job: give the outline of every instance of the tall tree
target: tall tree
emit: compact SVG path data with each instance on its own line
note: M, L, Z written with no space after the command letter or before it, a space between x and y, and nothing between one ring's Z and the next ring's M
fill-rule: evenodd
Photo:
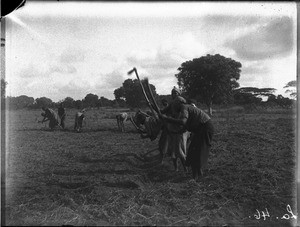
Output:
M67 108L73 108L74 106L74 99L70 97L66 97L65 99L59 102L59 103L63 103L64 107Z
M261 103L262 99L262 97L266 97L269 99L268 100L273 98L274 95L272 94L277 90L273 88L265 88L247 87L243 87L234 90L234 99L236 104L247 104L254 103L256 104Z
M285 89L286 87L286 89L285 93L290 93L289 95L291 96L289 97L296 98L297 96L297 92L296 90L297 84L296 80L295 80L288 82L284 87Z
M252 104L257 104L261 103L262 99L263 98L260 98L250 93L238 92L237 91L234 95L234 103L240 105L250 104L254 103Z
M83 101L81 100L77 100L73 102L74 107L78 109L82 109L83 107Z
M85 106L92 107L96 107L98 102L98 95L90 93L86 95L83 101Z
M98 106L101 107L109 106L113 106L113 101L106 98L102 96L101 96L98 101Z
M254 95L255 96L267 96L267 97L272 94L277 90L273 88L264 88L248 87L242 87L237 89L236 88L235 92L246 93L250 93Z
M232 90L240 86L237 81L240 77L241 67L242 67L241 63L229 58L217 54L215 55L208 55L185 62L180 65L182 66L178 68L179 73L175 75L178 80L178 84L181 89L191 98L204 102L207 106L209 110L209 114L212 115L212 104L216 101L222 99L223 102L225 102L232 99Z
M34 99L33 97L29 97L25 95L20 95L22 96L14 97L7 97L9 108L16 109L24 109L22 108L32 107L34 103Z
M131 80L133 79L128 79L123 82L123 84L121 88L115 89L114 93L115 97L116 100L119 101L123 99L125 100L127 105L134 108L138 107L142 107L147 105L143 95L143 93L139 83L137 79ZM154 97L157 98L158 96L156 92L156 89L154 85L150 84L150 87ZM141 80L143 84L145 88L145 81Z
M121 101L122 100L126 101L125 100L125 91L123 86L114 90L114 95L117 102Z
M272 94L268 96L267 102L274 102L275 104L276 100L276 95Z
M39 97L41 98L37 98L35 101L35 106L36 108L49 107L53 105L53 101L49 98L45 97Z
M272 105L276 104L282 107L287 108L288 106L288 108L292 107L294 103L292 102L295 101L295 100L284 97L281 95L276 96L272 94L272 95L269 96L267 102L265 103L269 104L273 104Z
M265 88L247 87L242 87L234 90L234 103L243 105L246 104L259 104L263 101L262 97L266 97L271 100L275 97L276 99L276 96L272 94L274 93L276 89L272 88Z
M142 91L137 79L131 80L133 79L128 79L123 82L124 93L124 97L127 105L131 107L140 107L143 105L144 101Z

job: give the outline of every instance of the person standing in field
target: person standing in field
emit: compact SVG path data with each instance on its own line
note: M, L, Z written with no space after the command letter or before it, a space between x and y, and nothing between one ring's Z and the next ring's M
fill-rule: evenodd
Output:
M166 125L163 124L162 127L162 129L158 145L159 145L159 149L161 157L161 162L163 165L163 161L164 157L168 150L168 131ZM168 101L166 99L162 99L161 104L162 102L163 108L163 109L167 108L169 105Z
M80 132L82 128L82 127L83 122L85 118L84 112L85 114L85 109L84 109L80 111L75 114L75 119L74 130L78 132Z
M187 141L189 136L189 132L187 132L185 128L181 125L167 124L168 138L168 150L172 158L175 170L178 171L178 158L181 161L184 171L188 172L187 171L185 164L186 155L187 151ZM177 103L186 103L186 100L181 96L181 92L178 88L174 87L171 92L172 100L170 104L165 108L161 110L161 113L171 117L176 118L178 117L178 112L175 111L176 102Z
M42 107L42 109L44 112L45 113L40 114L44 117L42 121L40 122L43 123L47 121L49 121L49 127L52 131L53 130L55 126L60 126L58 116L55 111L50 108Z
M126 122L129 118L127 113L125 112L123 112L116 115L116 116L118 128L121 132L125 132L125 127L124 122Z
M63 105L63 103L60 103L60 105L58 109L58 114L60 118L60 124L63 129L65 128L65 124L66 110Z
M192 133L191 142L188 151L186 161L186 166L192 166L192 171L193 177L196 181L199 176L203 176L203 171L207 166L208 158L211 146L213 136L214 132L214 128L210 116L202 110L198 108L191 105L177 102L174 106L174 110L178 113L178 118L171 117L161 114L160 116L163 120L171 123L172 124L184 126L188 131Z

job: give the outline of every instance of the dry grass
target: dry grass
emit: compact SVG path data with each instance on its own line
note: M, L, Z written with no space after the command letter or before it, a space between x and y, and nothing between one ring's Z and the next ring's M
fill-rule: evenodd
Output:
M166 160L164 165L160 165L156 141L142 140L128 121L126 125L126 133L117 132L117 124L114 119L115 111L92 110L87 113L87 121L82 133L75 133L72 129L74 111L68 115L65 132L59 129L52 132L40 124L33 122L39 115L40 111L17 111L9 113L10 119L9 125L6 182L6 225L31 225L46 226L69 225L84 226L126 225L218 226L262 226L269 225L276 226L291 225L294 219L282 220L282 216L287 213L286 206L290 204L295 214L295 153L294 122L293 115L284 113L268 114L251 114L236 112L230 116L226 113L217 113L213 118L216 130L214 142L209 161L209 170L199 182L192 180L191 173L186 174L181 170L175 173L170 159ZM267 208L270 215L266 220L254 218L257 209L261 213Z

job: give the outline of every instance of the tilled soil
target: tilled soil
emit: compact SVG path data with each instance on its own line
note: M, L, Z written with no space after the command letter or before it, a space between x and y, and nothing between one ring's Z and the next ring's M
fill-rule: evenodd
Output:
M115 119L102 116L96 111L87 114L87 121L81 133L75 133L72 129L72 115L66 120L67 130L56 129L50 132L46 125L37 124L34 120L40 113L36 111L18 111L10 112L7 137L6 170L5 225L92 225L96 226L115 225L168 225L189 226L193 225L204 226L222 226L293 225L296 216L295 191L296 152L295 145L295 123L293 114L243 114L233 117L226 117L219 115L213 117L216 132L209 160L209 169L198 183L193 180L190 173L184 173L182 168L176 173L169 156L161 165L158 150L158 140L141 139L129 121L125 123L126 133L118 132Z

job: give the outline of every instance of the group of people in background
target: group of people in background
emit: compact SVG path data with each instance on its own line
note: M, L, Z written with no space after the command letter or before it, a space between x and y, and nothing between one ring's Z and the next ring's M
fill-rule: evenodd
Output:
M62 127L60 128L65 129L66 110L63 105L62 103L61 103L58 109L58 113L56 113L53 109L44 107L42 107L43 113L42 111L41 116L43 116L43 120L39 122L43 123L49 121L49 127L52 131L56 126ZM85 114L84 116L85 109L83 109L75 114L75 118L74 129L75 131L80 132L82 128L83 120L84 122Z

